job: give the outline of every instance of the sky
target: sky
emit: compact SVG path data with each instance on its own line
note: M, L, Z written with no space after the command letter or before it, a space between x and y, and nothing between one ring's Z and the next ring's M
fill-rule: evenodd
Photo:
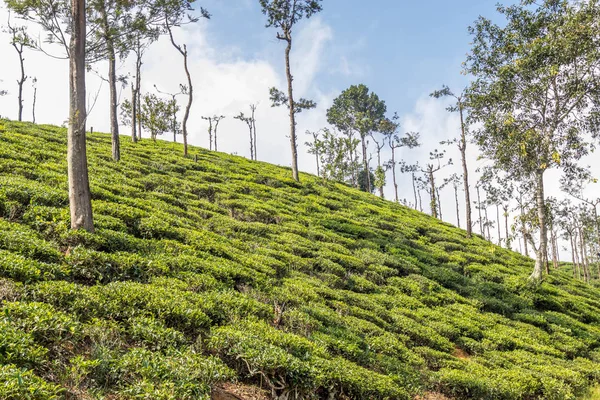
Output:
M302 171L316 173L314 157L306 152L307 130L315 131L327 126L326 110L340 93L351 85L363 83L385 101L390 117L394 111L400 115L401 131L420 132L423 145L416 150L401 150L397 156L410 162L427 162L430 150L446 148L455 165L439 173L440 180L459 169L458 153L454 147L441 146L438 142L456 137L459 132L458 115L446 112L446 101L433 99L428 94L445 84L458 92L468 84L468 77L461 74L462 64L470 48L469 26L481 15L495 19L497 0L433 0L426 2L398 0L324 0L322 12L298 24L294 31L294 45L291 56L295 95L317 101L317 108L298 115L299 165ZM276 39L274 28L265 28L266 18L261 12L258 0L205 0L196 2L212 13L212 18L178 29L175 33L176 41L187 44L195 97L188 126L190 144L208 147L207 122L200 117L218 114L227 116L219 126L219 151L250 157L248 130L243 122L233 119L241 110L248 114L250 103L259 103L256 115L258 160L286 166L291 165L287 108L271 108L268 89L272 86L285 89L284 44ZM25 67L28 76L38 78L38 93L36 115L38 123L63 124L68 117L68 62L29 50L26 54ZM149 49L142 70L142 92L156 93L154 85L164 92L178 92L179 84L186 83L182 58L164 36ZM9 91L9 95L0 98L0 115L17 119L16 80L19 75L18 57L6 33L0 33L0 87ZM87 124L96 131L109 131L109 97L107 84L94 73L87 73L88 103L93 105ZM454 194L450 188L441 192L443 219L456 225ZM400 198L413 199L410 177L399 175ZM547 194L559 196L557 172L551 172L546 177ZM24 120L31 120L31 78L26 82ZM476 149L470 146L467 160L473 171L487 163L478 159ZM119 63L119 74L130 75L133 70L133 61L131 57ZM107 63L93 65L98 74L106 76ZM5 25L8 15L6 8L0 8L0 24ZM393 186L390 180L385 189L386 198L393 199ZM35 38L44 38L35 25L27 24ZM129 87L120 90L120 101L131 96ZM44 46L55 54L60 54L60 47ZM592 187L587 195L598 197L598 188ZM121 133L127 135L131 129L122 125ZM183 109L187 99L178 97ZM473 172L471 186L478 175ZM464 206L461 192L461 212Z

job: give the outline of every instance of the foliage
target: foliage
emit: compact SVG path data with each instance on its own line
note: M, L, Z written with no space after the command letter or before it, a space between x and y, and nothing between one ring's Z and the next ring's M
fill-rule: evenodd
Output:
M269 388L275 395L310 399L333 398L408 399L432 390L454 398L526 399L575 399L600 379L600 316L599 289L572 278L571 267L557 270L537 287L523 283L533 263L528 259L423 214L341 184L304 173L301 185L290 178L285 168L191 147L198 160L179 157L180 144L146 141L122 143L127 154L118 165L110 161L110 135L91 133L89 155L96 233L70 231L64 153L66 134L61 128L0 120L0 301L0 399L49 399L67 397L190 399L210 397L213 386L228 380Z

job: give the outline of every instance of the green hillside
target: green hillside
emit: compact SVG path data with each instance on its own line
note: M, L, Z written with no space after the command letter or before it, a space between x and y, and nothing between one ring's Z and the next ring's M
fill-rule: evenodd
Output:
M572 279L569 270L555 272L538 287L527 286L532 261L478 238L467 239L464 232L423 214L336 183L303 174L300 185L292 180L289 169L195 148L190 151L198 160L182 158L180 145L145 140L135 145L123 140L123 161L111 162L109 135L93 133L88 145L96 234L69 231L65 129L0 120L0 339L0 399L102 398L111 399L208 399L215 387L227 381L261 388L282 399L413 399L431 392L458 399L580 399L600 378L600 289Z

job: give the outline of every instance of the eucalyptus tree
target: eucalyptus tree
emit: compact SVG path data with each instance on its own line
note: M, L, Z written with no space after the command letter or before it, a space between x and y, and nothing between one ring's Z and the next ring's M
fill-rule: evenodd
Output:
M432 152L430 152L430 163L426 164L425 168L420 168L420 172L425 173L425 179L427 183L430 196L430 204L431 214L434 218L438 218L440 209L438 205L439 201L438 194L438 188L436 185L435 174L447 166L452 164L452 159L449 159L446 163L442 164L442 161L445 157L445 150L441 152L436 149Z
M384 119L387 108L384 101L380 99L374 92L370 92L369 88L363 84L351 86L345 90L333 101L333 105L327 110L327 118L328 122L343 132L354 132L359 134L361 141L362 149L363 171L369 171L367 148L366 138L373 132L377 130ZM367 178L368 186L370 186L370 179L368 173Z
M321 136L322 130L315 131L311 131L307 130L305 133L312 137L312 141L304 142L308 149L308 153L314 155L316 163L317 176L321 177L320 164L320 158L323 148L323 144L321 140Z
M173 142L177 142L177 134L181 133L180 125L177 119L177 112L179 111L179 107L176 100L177 96L184 94L186 88L182 85L180 85L180 91L175 93L171 93L162 91L158 88L156 84L154 84L154 87L159 94L167 95L171 97L171 103L175 106L176 110L172 113L171 118L170 124L173 135Z
M452 104L445 109L450 112L458 112L460 119L460 133L459 137L445 142L447 144L456 144L461 155L463 187L465 198L466 228L468 238L472 235L471 207L469 178L466 155L468 128L466 114L468 108L466 90L464 90L460 93L456 94L447 86L444 85L441 90L435 91L429 95L435 98L452 97Z
M17 26L11 25L10 11L7 24L7 32L10 38L10 43L17 53L19 59L20 69L20 76L17 81L18 87L18 95L17 99L18 103L18 121L22 121L23 115L23 87L28 77L25 72L24 61L25 61L24 52L26 48L30 48L35 46L33 40L28 34L25 26Z
M218 126L221 120L225 118L225 115L215 115L207 117L205 116L200 117L204 120L208 121L209 125L208 127L209 139L209 150L213 150L213 136L214 138L214 150L218 152L217 141L217 134Z
M444 179L443 183L441 186L441 188L451 185L453 189L455 202L455 207L457 222L457 227L459 228L461 227L460 218L460 209L459 204L458 193L460 189L459 186L461 185L462 177L461 175L454 173L448 177Z
M33 77L31 85L32 85L33 92L32 109L32 121L35 125L36 121L36 113L37 93L37 77Z
M70 36L69 57L70 107L67 140L67 168L71 225L71 229L83 229L94 233L94 228L88 172L86 145L86 121L87 117L86 100L86 85L85 80L86 66L85 62L86 48L86 29L85 0L72 0L71 9L71 15L72 19Z
M161 28L168 36L171 44L176 51L182 56L184 69L187 80L187 85L181 85L182 92L188 96L188 101L185 110L182 122L182 130L184 150L184 157L188 155L188 132L187 125L193 100L193 85L188 62L188 51L187 44L176 43L173 33L174 28L187 24L198 22L201 18L210 19L211 15L205 8L200 7L198 13L198 17L191 15L193 0L156 0L155 11L152 13L162 16Z
M400 168L400 172L403 174L411 174L412 189L413 187L414 202L415 200L414 206L415 210L419 210L423 212L422 204L418 182L417 178L416 173L421 170L420 164L418 162L414 164L409 164L404 161L399 162Z
M469 91L470 118L483 127L473 132L483 157L492 160L498 168L525 179L533 177L539 232L539 245L536 252L536 263L530 279L539 282L543 276L543 262L547 249L547 230L545 214L544 175L547 170L556 167L566 169L588 153L590 146L585 137L588 133L596 134L600 133L600 120L596 117L600 109L600 49L597 43L597 22L600 11L596 0L570 2L563 0L544 0L536 4L531 0L523 0L519 4L498 7L498 11L507 20L497 24L481 16L469 30L472 36L472 48L465 63L466 71L475 77Z
M394 186L395 196L395 202L399 202L397 177L396 174L396 167L399 163L396 159L396 150L402 147L406 147L411 149L420 146L419 139L419 133L411 132L406 132L403 136L399 136L397 133L399 126L398 120L400 120L396 112L391 119L386 119L387 122L381 125L380 129L391 151L391 159L386 162L386 168L391 169L392 173L392 178Z
M256 105L252 104L250 106L251 112L250 116L246 116L243 112L233 118L239 120L246 124L249 130L251 160L256 160L255 145L255 126L256 128L255 121L255 115Z
M287 95L278 89L274 87L270 89L271 100L274 106L280 106L286 104L289 111L290 125L290 140L292 156L292 168L293 178L299 182L296 129L296 115L303 110L315 108L316 104L312 101L304 99L295 100L293 93L293 76L291 72L290 59L290 55L293 43L293 29L296 24L304 18L309 18L322 10L321 0L259 0L260 5L263 13L267 18L266 28L272 27L277 29L276 38L286 43L285 54L285 61L287 84Z

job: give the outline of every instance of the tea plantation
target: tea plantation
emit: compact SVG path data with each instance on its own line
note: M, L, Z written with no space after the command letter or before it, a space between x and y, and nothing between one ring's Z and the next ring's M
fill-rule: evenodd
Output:
M526 284L533 261L478 238L467 239L465 232L420 213L347 187L303 173L300 185L291 179L290 169L192 147L191 159L183 159L181 145L145 140L135 145L123 138L121 163L111 162L109 135L92 133L88 145L96 234L70 231L66 171L66 131L61 128L0 120L0 399L209 399L214 387L224 382L238 382L266 389L275 399L415 399L428 391L456 399L581 399L600 379L600 288L572 279L569 269L554 271L539 287Z

